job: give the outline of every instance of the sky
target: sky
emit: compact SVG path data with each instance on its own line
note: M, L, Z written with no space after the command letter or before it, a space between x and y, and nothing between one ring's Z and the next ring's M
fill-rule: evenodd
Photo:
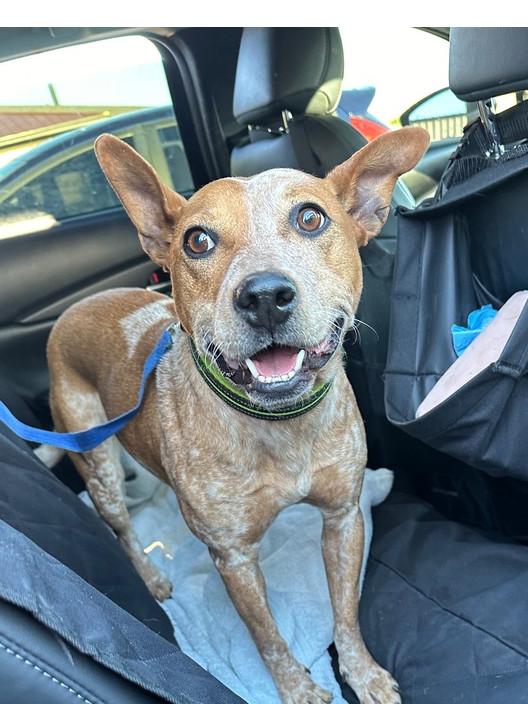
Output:
M61 105L117 105L152 106L169 104L170 98L164 76L159 53L154 45L143 37L130 36L51 51L0 64L0 103L4 105L40 105L53 104L48 84L52 84Z

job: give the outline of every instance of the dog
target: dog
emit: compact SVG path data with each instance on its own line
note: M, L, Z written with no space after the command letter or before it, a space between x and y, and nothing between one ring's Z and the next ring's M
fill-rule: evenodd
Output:
M401 700L395 680L373 660L362 639L358 623L359 584L363 549L363 524L358 506L366 463L366 444L362 420L343 366L342 347L345 332L353 327L362 288L362 267L358 249L378 233L388 214L396 178L414 167L428 146L428 134L419 128L406 128L377 137L323 179L291 169L274 169L249 178L224 178L206 185L187 200L163 184L151 166L128 145L112 135L101 135L94 146L99 163L135 226L147 256L172 276L172 298L142 289L117 289L97 294L72 306L56 323L49 338L50 400L55 430L69 433L94 426L127 411L136 403L143 365L163 331L172 326L173 344L156 369L137 417L114 437L93 450L71 456L100 515L113 530L153 595L160 601L170 596L171 586L148 559L133 531L125 504L119 443L148 470L173 487L187 525L206 544L234 605L247 626L285 704L317 704L331 701L331 694L314 683L307 669L294 659L273 621L258 560L259 540L280 511L292 503L307 502L320 508L323 516L322 548L335 621L335 638L341 673L363 704L398 704Z

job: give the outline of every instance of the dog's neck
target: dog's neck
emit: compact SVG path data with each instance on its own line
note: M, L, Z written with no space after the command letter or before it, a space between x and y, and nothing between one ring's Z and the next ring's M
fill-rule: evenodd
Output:
M272 411L264 409L252 403L245 393L239 389L217 370L214 364L204 355L200 353L192 339L180 324L181 331L186 334L192 358L201 377L214 392L220 398L229 406L244 414L254 418L271 421L288 420L301 416L317 406L325 397L330 389L332 381L318 385L307 397L292 405L278 408Z

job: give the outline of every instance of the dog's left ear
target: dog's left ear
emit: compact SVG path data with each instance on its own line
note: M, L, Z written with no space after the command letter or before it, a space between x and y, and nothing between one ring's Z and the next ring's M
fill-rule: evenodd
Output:
M140 241L145 251L154 262L167 271L169 266L169 249L176 221L186 200L161 182L152 166L131 147L113 135L105 134L97 138L95 145L95 152L100 165L108 180L117 194L130 218L138 230Z
M357 152L350 158L327 175L326 180L345 208L361 227L362 231L358 244L363 245L372 237L378 233L388 217L391 198L398 177L410 170L416 165L425 152L429 143L429 135L424 129L417 127L407 127L396 131L383 134Z

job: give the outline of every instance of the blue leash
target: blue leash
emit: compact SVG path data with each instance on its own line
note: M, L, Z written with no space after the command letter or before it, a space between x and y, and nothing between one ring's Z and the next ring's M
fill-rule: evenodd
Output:
M136 406L123 414L96 427L82 431L70 433L60 433L43 430L26 425L13 416L4 404L0 400L0 421L2 421L22 439L39 443L46 443L60 448L77 452L84 452L94 448L119 431L136 416L140 409L144 394L147 379L165 354L172 346L172 337L171 333L175 325L171 325L163 334L154 349L145 362Z

